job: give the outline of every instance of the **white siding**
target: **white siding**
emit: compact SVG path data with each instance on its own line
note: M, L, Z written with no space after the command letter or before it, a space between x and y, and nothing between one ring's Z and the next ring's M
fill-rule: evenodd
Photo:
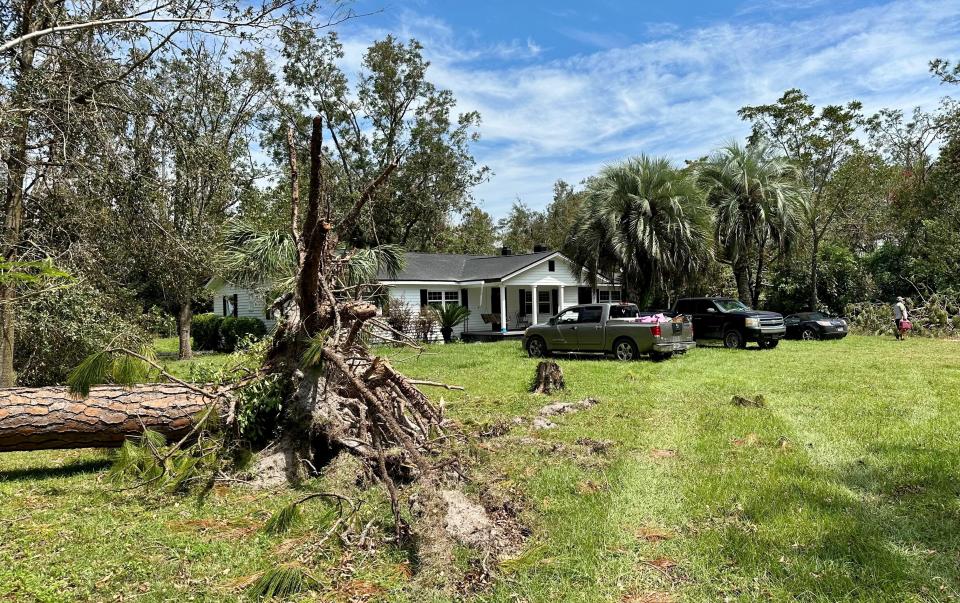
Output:
M227 298L229 302L233 295L237 295L237 316L255 318L265 323L268 331L272 330L276 323L276 319L266 319L266 309L267 303L265 299L255 291L227 283L217 289L213 290L213 312L220 316L224 316L223 298Z
M389 295L390 299L407 304L416 318L420 315L421 303L421 297L420 293L421 289L425 289L429 291L454 292L459 292L461 288L447 285L403 286L398 285L389 287ZM443 341L438 326L430 336L431 341ZM461 325L453 329L453 335L456 339L463 331L463 326ZM468 299L468 304L472 304L472 300ZM415 332L409 334L416 336ZM472 312L474 308L470 308Z

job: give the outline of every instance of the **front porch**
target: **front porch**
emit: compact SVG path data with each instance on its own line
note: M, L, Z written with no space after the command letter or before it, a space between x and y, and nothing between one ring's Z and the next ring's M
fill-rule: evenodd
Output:
M490 287L487 283L468 288L467 295L471 316L464 325L462 335L465 340L492 340L521 337L525 329L534 324L544 323L552 317L568 307L582 303L594 303L600 295L591 287L573 286L547 281L541 281L535 284L505 284L497 283Z

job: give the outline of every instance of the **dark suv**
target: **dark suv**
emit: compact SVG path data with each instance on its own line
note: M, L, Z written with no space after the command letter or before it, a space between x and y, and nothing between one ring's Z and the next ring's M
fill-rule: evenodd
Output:
M681 298L675 305L673 313L691 315L694 328L694 336L696 340L721 340L726 348L745 348L748 342L757 342L762 349L773 349L785 335L786 331L783 316L777 313L753 310L738 300L731 298Z

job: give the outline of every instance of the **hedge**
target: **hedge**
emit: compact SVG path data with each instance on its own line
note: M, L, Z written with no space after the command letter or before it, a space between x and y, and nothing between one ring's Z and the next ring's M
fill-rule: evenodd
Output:
M266 328L263 322L257 319L248 317L224 317L211 313L194 316L192 324L192 333L194 347L199 350L207 350L223 352L233 352L244 338L261 339L266 335Z

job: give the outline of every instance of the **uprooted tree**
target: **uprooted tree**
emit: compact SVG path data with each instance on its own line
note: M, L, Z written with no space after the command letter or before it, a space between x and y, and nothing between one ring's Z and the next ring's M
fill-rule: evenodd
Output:
M0 433L11 426L10 416L19 421L20 449L81 445L81 437L100 445L117 445L124 434L151 429L143 444L162 466L149 475L149 481L157 481L165 470L176 471L175 455L208 458L215 438L206 436L215 431L228 448L243 401L237 392L255 382L274 382L283 397L274 440L262 450L251 471L282 472L290 481L298 481L321 469L328 460L344 455L355 458L368 483L381 483L390 498L397 540L415 537L422 558L447 559L455 536L442 530L453 505L474 505L473 511L484 511L456 488L465 472L451 443L461 435L457 426L444 419L441 409L419 390L417 384L444 385L411 380L394 369L386 359L373 355L366 344L370 331L387 332L390 326L378 319L376 307L366 296L372 287L354 285L357 257L365 252L341 244L342 236L353 228L362 209L397 167L394 159L364 187L352 206L339 218L335 217L324 179L321 117L313 119L310 147L309 188L304 205L297 185L299 169L291 133L290 166L292 173L290 235L296 250L296 272L293 288L273 302L281 320L258 368L229 384L203 388L183 382L166 373L146 352L115 347L90 357L71 374L70 385L75 395L90 396L84 408L51 388L0 397ZM136 384L152 369L176 383L168 394L178 396L178 402L165 405L158 388L143 386L127 391L91 387L99 383ZM415 498L424 533L407 521L401 501L403 485L416 481ZM99 437L90 435L98 429L71 430L63 425L78 425L85 417L104 428ZM498 547L499 529L489 521L482 540ZM24 395L32 398L25 403L46 413L3 412L25 404ZM178 441L160 451L156 431ZM149 397L157 413L144 415L143 397ZM177 415L176 430L157 417ZM183 429L184 414L194 416L194 428ZM202 441L195 451L189 449L191 438ZM51 410L64 414L55 421ZM181 476L174 483L187 483Z

